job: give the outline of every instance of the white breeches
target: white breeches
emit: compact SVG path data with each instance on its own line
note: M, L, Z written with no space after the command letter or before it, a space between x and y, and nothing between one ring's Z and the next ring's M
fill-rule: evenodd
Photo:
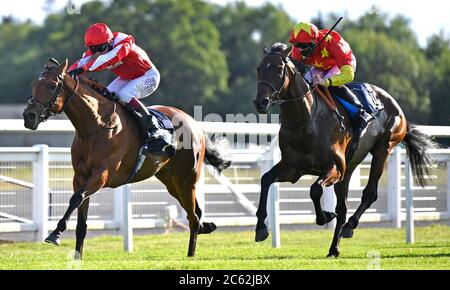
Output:
M158 88L160 81L160 72L154 67L149 70L142 76L132 80L129 80L118 77L109 84L107 88L112 92L116 93L120 100L127 103L134 97L139 99L144 98L150 95Z

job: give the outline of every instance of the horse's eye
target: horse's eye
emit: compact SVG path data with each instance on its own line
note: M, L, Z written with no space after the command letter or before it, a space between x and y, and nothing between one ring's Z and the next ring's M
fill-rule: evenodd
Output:
M55 90L56 89L56 85L52 84L51 83L48 87L50 88L48 89Z

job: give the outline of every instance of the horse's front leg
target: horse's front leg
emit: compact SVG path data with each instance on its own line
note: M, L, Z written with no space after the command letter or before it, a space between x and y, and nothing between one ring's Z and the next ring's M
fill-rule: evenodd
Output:
M84 200L84 201L78 209L77 213L78 217L77 216L76 235L75 257L75 259L82 259L83 251L84 240L86 236L87 230L87 218L90 198L89 197Z
M273 168L263 175L261 179L261 191L258 209L256 214L258 219L256 227L256 232L255 241L258 242L263 241L268 238L269 233L266 225L265 220L267 216L267 202L268 192L270 187L272 183L277 182L283 182L288 181L294 183L301 177L301 173L296 171L295 167L282 160L273 167Z
M75 259L81 259L83 252L83 245L87 230L87 220L89 205L90 198L88 196L77 209L77 215L76 236ZM85 178L80 174L75 173L73 180L73 187L75 192L84 186L87 182Z
M320 201L323 193L323 186L330 186L340 180L341 174L337 169L336 165L334 163L329 170L325 174L321 175L311 187L310 190L310 196L313 202L316 214L316 224L321 226L326 224L332 221L337 215L333 212L323 211L321 205Z
M106 183L108 174L108 170L95 170L91 176L87 180L84 186L71 197L69 204L69 206L64 215L58 223L56 228L45 240L45 242L51 243L56 245L60 245L62 232L66 230L68 222L73 211L81 206L84 200L97 191L103 187ZM80 238L83 231L79 230ZM79 228L78 224L76 229L81 229L81 224ZM86 222L83 218L82 222ZM86 212L86 219L87 217L87 210ZM76 258L78 258L76 253ZM77 221L80 222L80 219Z
M54 244L55 245L59 246L61 242L61 234L66 230L68 221L69 220L71 215L75 209L76 209L82 204L84 200L86 195L85 190L79 190L70 198L69 205L64 215L59 221L56 228L45 240L45 242Z

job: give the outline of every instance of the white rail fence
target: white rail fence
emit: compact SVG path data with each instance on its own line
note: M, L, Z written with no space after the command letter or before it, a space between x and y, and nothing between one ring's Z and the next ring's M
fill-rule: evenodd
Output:
M65 211L72 192L71 181L73 174L70 159L70 148L52 148L45 145L37 145L30 148L0 148L0 232L16 232L31 231L36 233L35 237L37 241L42 241ZM210 169L204 171L199 192L199 202L204 209L204 220L213 221L219 226L255 225L256 221L255 213L259 198L259 183L261 175L277 162L280 156L275 137L278 131L278 125L222 123L213 123L203 122L202 125L207 133L219 133L235 140L246 136L261 143L265 140L273 140L265 145L232 150L233 166L219 176ZM436 168L432 168L431 185L424 189L413 186L410 178L402 172L409 172L404 149L399 148L389 157L388 168L380 181L378 201L363 216L360 222L391 222L393 227L400 227L403 220L412 227L414 220L438 220L450 218L450 149L434 150L430 152L438 162ZM88 229L117 229L124 233L126 250L132 251L132 228L166 227L167 221L167 207L178 204L154 177L146 181L115 189L104 189L94 195L91 200L88 221ZM268 206L269 212L269 224L272 231L272 243L275 248L280 246L279 224L300 223L315 223L315 216L309 194L309 189L314 177L306 176L295 184L275 184L271 187ZM367 180L370 161L370 155L356 170L351 182L349 196L349 214L352 214L359 204L362 190ZM450 136L450 128L440 127L425 127L423 131L439 136ZM327 191L323 198L325 208L334 209L334 192ZM50 126L46 130L52 130L56 132L72 130L71 126ZM409 226L408 242L413 242L413 228ZM69 229L75 229L75 213L69 224ZM0 125L0 131L17 129L6 129Z

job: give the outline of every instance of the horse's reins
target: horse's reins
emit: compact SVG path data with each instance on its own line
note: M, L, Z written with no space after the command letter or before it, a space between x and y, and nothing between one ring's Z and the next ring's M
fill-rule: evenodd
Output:
M117 125L112 127L111 126L111 122L112 124L113 117L116 113L116 110L117 106L116 102L113 102L114 106L112 115L111 113L110 115L110 119L102 126L97 130L94 132L87 134L83 135L79 135L77 132L76 135L80 138L84 138L92 136L96 134L102 130L105 129L109 130L114 129L118 126ZM80 76L76 78L78 79L76 80L80 79L84 82L85 82L91 85L99 87L103 89L106 89L106 87L96 82L84 77Z
M320 89L318 85L314 87L306 92L302 91L300 96L292 99L280 99L279 96L281 95L280 90L284 87L286 80L287 69L289 60L283 57L280 53L276 52L271 52L268 54L274 54L280 56L284 64L282 78L280 81L280 84L277 89L270 83L266 81L260 81L258 84L258 89L260 85L266 85L272 89L272 95L270 100L270 105L276 104L280 104L302 100L304 98L309 95L311 95L316 91L322 99L331 110L336 113L340 121L340 130L341 132L345 131L345 127L343 123L343 116L339 112L336 104L329 92L327 88L324 92ZM306 125L300 127L305 128L310 126L313 123L311 122ZM288 128L298 128L298 126L282 126ZM272 98L277 97L276 100ZM295 70L295 76L297 73Z
M282 99L278 98L281 96L281 91L284 86L285 85L288 65L288 59L283 57L280 53L276 52L270 52L267 54L279 55L282 60L284 64L282 76L280 82L277 89L273 84L263 80L259 81L258 85L258 89L261 85L265 85L267 86L272 90L272 94L270 99L269 100L270 104L272 105L277 104L281 104L290 102L294 102L302 99L309 94L310 94L310 91L306 92L307 93L302 92L302 95L298 97L291 99Z
M100 128L93 132L88 134L82 135L81 135L76 132L76 135L80 138L84 138L92 136L105 129L109 130L114 129L118 126L117 125L110 127L111 124L113 119L113 115L117 114L116 113L116 109L117 105L114 101L114 106L113 113L110 115L110 119L102 126Z
M325 90L320 89L319 85L315 85L311 90L311 92L317 92L317 93L330 108L331 109L334 111L335 110L337 110L337 106L335 102L331 96L328 90L329 89L323 89Z
M323 90L319 88L319 85L317 85L310 91L313 92L317 92L318 94L330 109L334 112L335 112L340 121L340 131L343 132L345 131L344 118L339 112L336 103L328 90L325 86Z
M280 56L283 62L284 63L282 76L280 80L280 85L279 83L278 88L275 88L275 86L269 82L263 80L259 81L258 86L258 90L261 85L265 85L269 87L272 91L272 94L270 99L269 100L271 104L274 104L278 102L280 94L281 89L284 87L286 77L287 69L287 60L281 56L281 54L275 52L271 52L268 54L272 54Z
M57 85L50 101L46 103L42 102L32 95L28 101L28 104L32 105L36 105L36 103L42 104L44 107L39 117L40 122L44 122L54 115L62 113L68 106L74 98L79 87L80 79L79 77L75 78L76 82L75 88L71 94L62 81L64 80L63 75L50 71L47 71L40 74L52 74L56 75L57 81ZM109 122L107 122L97 130L95 132L83 135L79 135L76 131L76 135L81 138L89 137L96 134L104 129L113 129L118 126L110 127L113 117L116 113L117 104L114 101L114 107L113 112L110 116ZM57 112L52 112L51 110L54 106L59 96L61 89L63 89L68 96L61 110ZM101 87L101 85L97 83L91 81L83 77L83 81L89 82Z
M44 122L48 120L52 116L62 113L67 106L72 101L79 86L79 81L77 78L75 87L72 93L69 93L69 90L64 86L63 81L63 76L55 73L51 71L42 72L41 75L50 73L56 75L57 81L57 85L54 92L52 97L49 102L46 103L42 102L32 95L28 101L28 104L32 105L36 105L36 103L42 104L44 107L39 118L40 122ZM68 97L62 108L59 112L52 112L51 110L54 106L59 96L61 89L63 89Z

